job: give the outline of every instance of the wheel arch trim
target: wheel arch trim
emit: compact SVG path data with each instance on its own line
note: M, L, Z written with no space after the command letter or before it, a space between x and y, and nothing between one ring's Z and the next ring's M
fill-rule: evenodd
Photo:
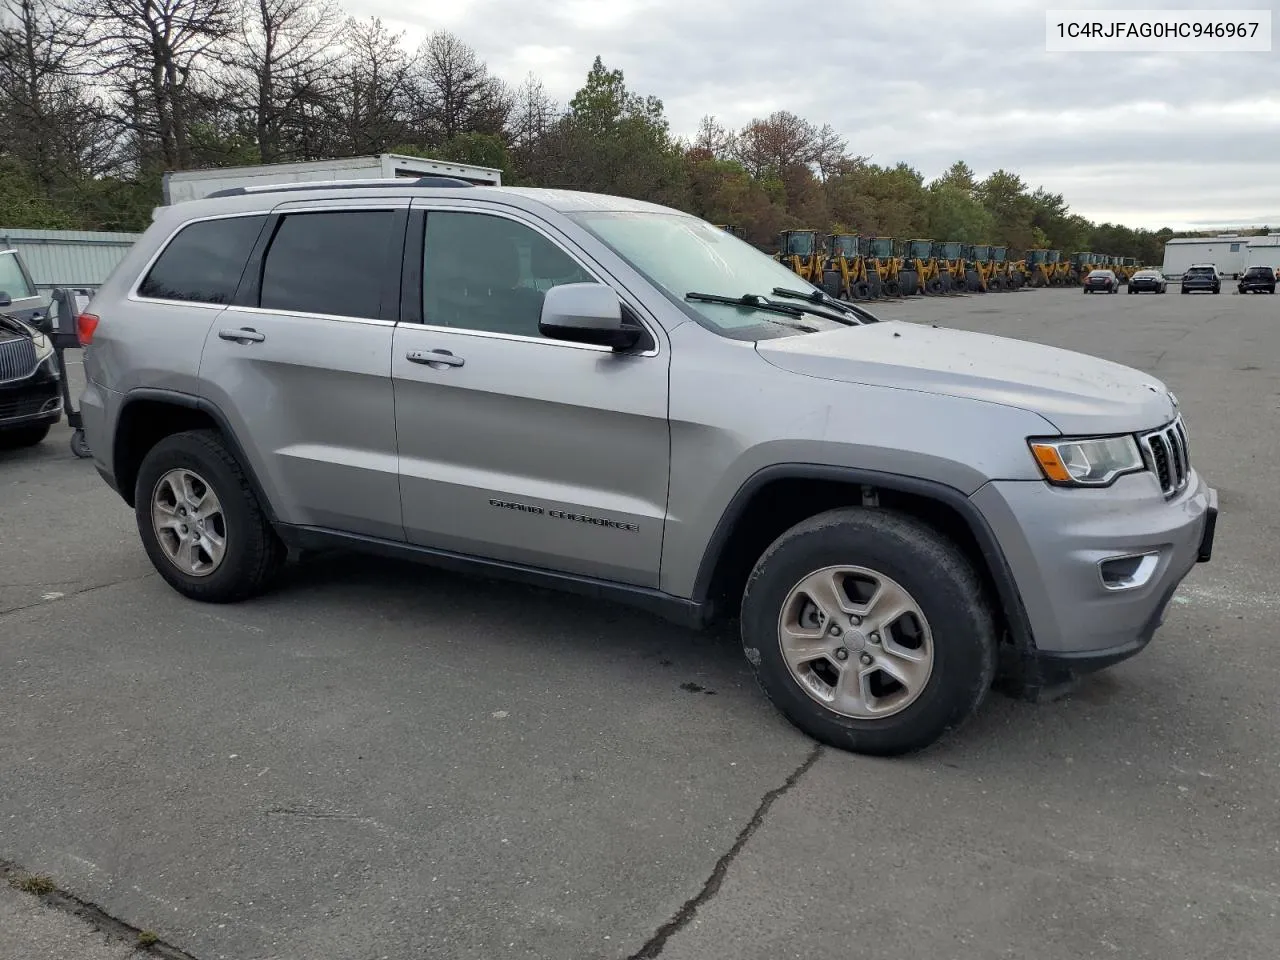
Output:
M746 479L732 497L717 523L703 553L694 584L692 600L705 610L710 608L710 594L716 571L735 528L746 512L754 496L766 485L781 480L818 480L844 483L852 487L870 487L930 499L950 508L960 516L977 544L996 589L1011 639L1020 650L1031 652L1035 649L1030 621L1010 564L992 528L980 510L964 492L947 484L912 476L859 468L807 463L782 463L764 467Z
M260 481L252 461L247 455L231 426L229 419L215 403L202 397L179 391L161 388L140 387L129 391L124 397L117 420L117 425L122 420L130 405L139 402L151 402L162 403L198 411L208 416L213 420L224 440L237 460L259 503L260 508L272 524L278 523L272 503ZM134 493L132 489L119 489L120 494L132 505ZM119 488L119 465L115 456L112 465L116 483Z

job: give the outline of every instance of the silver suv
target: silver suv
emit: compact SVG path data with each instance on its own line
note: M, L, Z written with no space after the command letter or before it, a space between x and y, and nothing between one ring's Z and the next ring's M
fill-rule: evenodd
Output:
M1211 553L1218 499L1192 466L1178 402L1162 384L1133 369L1035 344L876 318L822 292L728 232L672 209L621 198L551 190L479 187L437 179L246 189L165 208L79 318L88 384L82 399L87 438L100 473L135 511L141 540L157 570L179 592L198 601L233 602L261 591L292 548L344 546L621 600L695 627L736 615L746 655L768 697L800 728L830 745L888 755L924 747L974 713L1000 671L1023 693L1123 660L1148 644L1179 581Z

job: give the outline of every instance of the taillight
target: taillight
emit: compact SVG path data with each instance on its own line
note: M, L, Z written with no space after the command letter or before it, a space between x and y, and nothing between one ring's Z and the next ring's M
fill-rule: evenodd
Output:
M86 313L77 316L77 330L79 343L83 346L89 345L92 341L95 332L100 320L98 316Z

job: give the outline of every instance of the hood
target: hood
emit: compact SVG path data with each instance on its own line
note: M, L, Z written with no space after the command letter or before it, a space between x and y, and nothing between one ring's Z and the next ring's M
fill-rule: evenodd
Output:
M876 385L1003 404L1039 414L1067 436L1134 432L1160 426L1174 418L1176 407L1165 384L1135 369L1079 353L1010 338L892 321L858 327L761 341L755 346L761 358L778 367L800 375L861 384Z

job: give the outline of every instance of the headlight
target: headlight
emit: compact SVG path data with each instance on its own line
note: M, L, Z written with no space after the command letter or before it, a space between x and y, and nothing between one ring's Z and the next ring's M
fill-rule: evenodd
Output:
M55 377L60 377L61 372L56 353L53 349L50 349L47 355L39 361L39 366L44 368L51 375Z
M1067 486L1107 486L1122 474L1143 471L1146 467L1135 439L1127 435L1114 437L1061 440L1034 440L1029 442L1032 452L1046 479L1051 483Z

